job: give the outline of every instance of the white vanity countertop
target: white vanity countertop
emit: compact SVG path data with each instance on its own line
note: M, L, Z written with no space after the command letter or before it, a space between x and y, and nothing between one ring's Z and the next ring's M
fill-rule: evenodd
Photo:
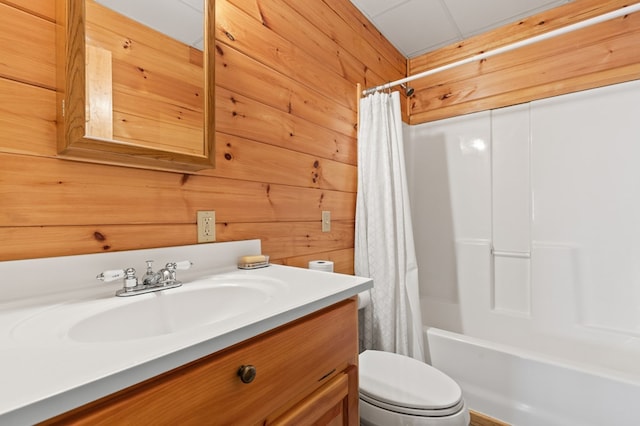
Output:
M189 327L172 333L110 341L80 342L68 336L69 317L88 309L93 313L121 304L134 303L136 298L164 297L156 293L122 298L113 296L117 286L100 284L41 296L0 301L0 424L32 424L52 417L262 333L353 296L372 287L372 280L365 278L276 265L254 270L240 270L227 264L230 258L237 259L230 243L218 243L214 250L226 249L226 267L217 266L216 273L197 276L192 271L182 287L163 291L190 291L205 280L262 280L285 283L283 291L275 294L269 301L237 316L210 323ZM249 253L246 244L238 249L245 254L260 253L259 243L252 240ZM138 251L139 258L160 253L160 249ZM130 259L121 255L110 258L105 269L113 269L114 260ZM190 250L212 250L185 246L184 252L196 257ZM102 260L96 255L90 255L90 263ZM9 275L18 270L13 263Z

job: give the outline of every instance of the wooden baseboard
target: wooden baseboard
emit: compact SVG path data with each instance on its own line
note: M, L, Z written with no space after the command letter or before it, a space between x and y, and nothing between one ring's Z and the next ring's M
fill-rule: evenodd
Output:
M491 417L485 414L477 412L470 410L470 415L471 419L470 422L470 426L510 426L510 424L497 419Z

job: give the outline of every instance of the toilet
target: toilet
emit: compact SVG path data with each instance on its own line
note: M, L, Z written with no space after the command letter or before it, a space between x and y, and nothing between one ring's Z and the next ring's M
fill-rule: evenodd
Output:
M470 421L470 415L462 397L462 390L455 381L437 369L427 364L406 356L393 353L373 350L366 350L359 355L360 417L360 424L364 426L468 426Z

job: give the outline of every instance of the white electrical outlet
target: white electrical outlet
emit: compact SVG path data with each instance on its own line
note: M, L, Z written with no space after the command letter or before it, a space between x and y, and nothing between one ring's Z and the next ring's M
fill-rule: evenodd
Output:
M330 232L331 230L331 215L330 211L322 211L322 232Z
M198 237L197 242L199 243L210 242L215 242L215 211L197 211L197 233Z

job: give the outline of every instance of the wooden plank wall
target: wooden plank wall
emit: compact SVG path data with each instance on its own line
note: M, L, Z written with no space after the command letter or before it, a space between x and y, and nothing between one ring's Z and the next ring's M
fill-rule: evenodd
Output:
M0 261L196 243L196 210L216 210L218 242L261 237L264 249L277 262L302 266L312 258L333 259L339 272L352 272L356 181L356 82L368 87L404 77L407 62L347 0L320 0L306 3L293 0L216 0L216 95L217 169L193 175L74 162L56 159L55 88L55 2L48 0L0 0L0 226ZM508 56L498 57L412 83L417 93L409 100L410 124L418 123L640 77L639 16L635 14ZM414 73L623 6L627 1L580 0L409 61L409 73ZM331 233L321 233L320 211L331 210L333 222Z
M417 124L464 114L521 103L543 98L640 78L640 13L635 13L483 60L471 63L412 82L416 94L408 101L410 124ZM412 75L450 63L614 10L629 4L629 0L576 0L565 5L412 59L408 60L408 74Z
M0 0L0 183L0 260L20 259L178 245L196 243L196 210L216 210L218 241L261 238L264 252L277 262L301 266L313 258L333 259L339 272L352 273L353 260L356 175L356 82L366 87L405 77L406 61L347 0L321 0L305 2L294 0L216 0L216 95L217 169L193 175L76 162L56 159L55 86L55 23L54 0ZM321 210L332 211L332 232L321 233Z

